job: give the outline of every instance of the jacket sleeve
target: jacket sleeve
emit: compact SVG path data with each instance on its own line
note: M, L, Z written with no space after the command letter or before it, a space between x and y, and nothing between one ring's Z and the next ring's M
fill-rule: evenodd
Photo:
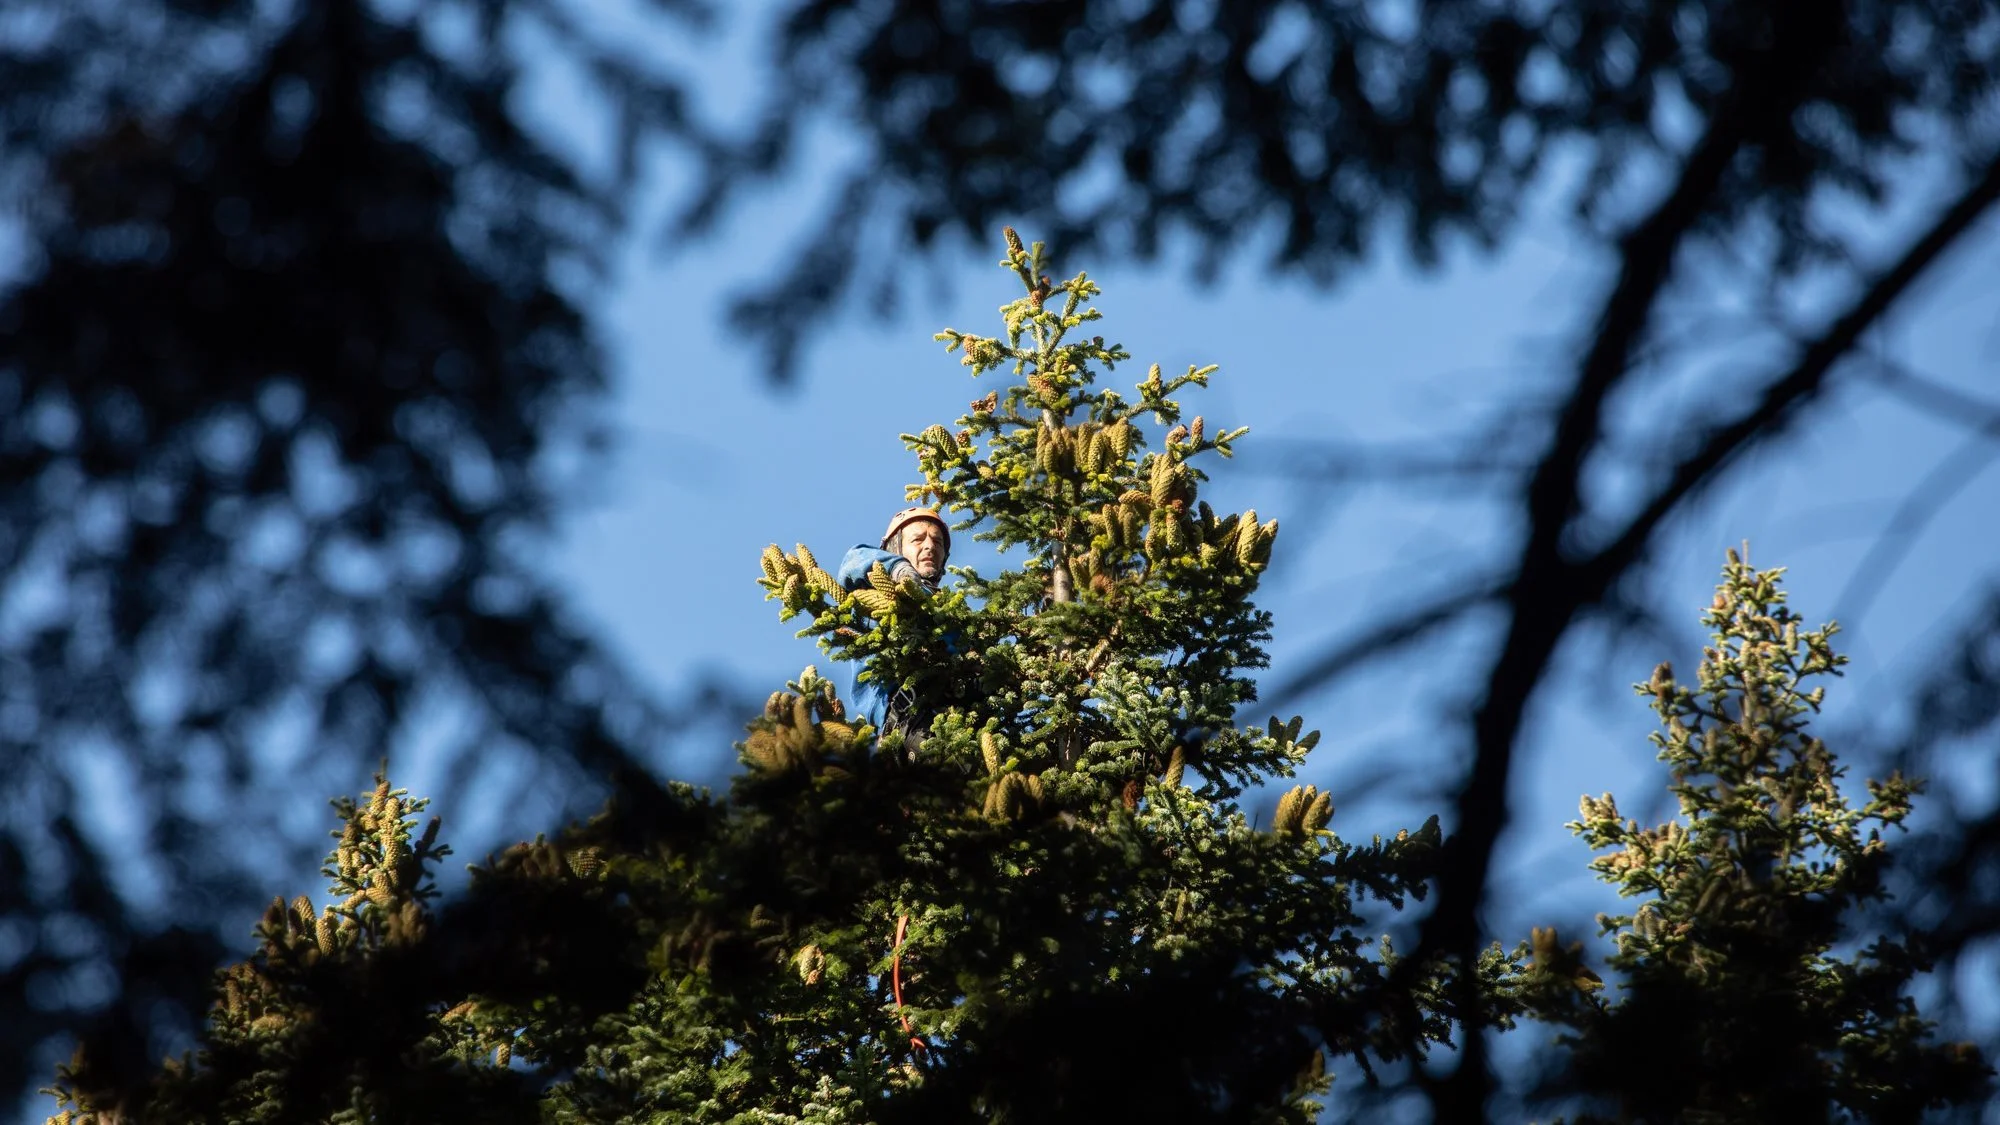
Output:
M891 552L861 544L849 549L842 561L837 578L844 590L857 590L868 585L868 572L875 563L881 563L885 571L893 572L899 563L907 563L903 557Z

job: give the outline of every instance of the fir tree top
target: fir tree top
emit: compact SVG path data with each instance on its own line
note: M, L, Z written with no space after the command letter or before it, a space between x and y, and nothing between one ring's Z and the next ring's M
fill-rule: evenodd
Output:
M1211 429L1201 415L1182 425L1178 392L1207 384L1216 366L1194 366L1170 379L1154 364L1129 398L1098 383L1130 355L1122 346L1080 332L1098 320L1098 285L1082 272L1060 283L1050 279L1042 243L1028 247L1009 229L1004 267L1017 277L1024 294L1000 308L1005 334L989 337L949 329L937 335L977 378L1010 373L1009 383L972 402L954 431L939 423L904 437L924 478L907 489L909 500L938 502L978 539L1027 552L1026 566L989 578L956 566L961 583L934 596L878 578L873 588L845 595L806 547L794 556L767 548L762 582L789 615L809 614L807 629L837 659L868 659L869 673L920 693L1036 772L1058 764L1121 787L1180 761L1225 797L1263 776L1288 772L1310 741L1231 729L1237 706L1256 697L1249 671L1265 666L1269 617L1250 602L1279 526L1250 513L1219 515L1198 498L1204 454L1228 457L1249 428ZM1143 717L1130 712L1135 692L1160 705ZM1152 453L1142 422L1167 428Z
M1991 1072L1971 1047L1936 1040L1908 990L1928 965L1917 939L1859 936L1866 905L1883 897L1889 852L1883 832L1903 824L1916 787L1900 775L1866 783L1867 799L1857 807L1841 786L1846 770L1808 726L1824 702L1824 683L1848 661L1832 647L1837 625L1812 629L1788 606L1780 569L1758 570L1732 549L1704 619L1712 632L1695 679L1684 683L1665 662L1636 690L1649 699L1664 728L1650 736L1668 772L1679 815L1651 828L1623 815L1611 794L1583 798L1572 831L1603 853L1590 864L1601 879L1642 903L1631 914L1599 915L1600 930L1616 940L1608 965L1624 979L1616 997L1559 983L1582 978L1577 946L1564 950L1551 930L1536 931L1533 953L1546 984L1543 1015L1572 1028L1572 1089L1606 1098L1622 1118L1666 1122L1916 1121L1925 1111L1977 1098Z

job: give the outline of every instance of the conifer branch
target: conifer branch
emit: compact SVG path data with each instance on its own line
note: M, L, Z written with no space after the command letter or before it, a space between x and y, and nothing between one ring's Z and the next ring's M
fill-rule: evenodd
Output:
M1459 802L1455 862L1446 866L1437 909L1424 926L1423 947L1469 955L1478 947L1477 918L1493 846L1506 825L1505 798L1520 722L1533 689L1579 611L1603 598L1611 585L1633 565L1660 524L1745 450L1775 434L1798 407L1818 394L1831 371L1916 280L2000 199L2000 158L1995 158L1894 265L1882 272L1826 331L1804 348L1798 364L1768 385L1755 408L1710 432L1612 542L1585 560L1570 561L1561 549L1580 490L1583 453L1597 443L1595 417L1615 376L1605 374L1624 349L1601 330L1579 385L1601 389L1566 408L1566 418L1590 417L1588 428L1575 420L1559 427L1556 444L1530 488L1531 533L1509 595L1513 621L1488 680L1486 695L1474 718L1475 757ZM1474 1035L1455 1075L1441 1092L1440 1112L1466 1111L1483 1103L1491 1077L1484 1074L1484 1048ZM1644 321L1615 308L1636 292L1621 281L1602 324L1637 331ZM1628 242L1627 275L1655 276L1673 250L1654 239L1646 239L1653 261L1635 272Z

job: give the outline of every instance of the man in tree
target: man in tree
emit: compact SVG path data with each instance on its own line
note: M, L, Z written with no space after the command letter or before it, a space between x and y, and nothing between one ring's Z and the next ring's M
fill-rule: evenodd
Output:
M869 588L871 570L879 564L890 583L915 582L928 592L937 590L950 552L950 529L934 508L910 507L896 513L889 522L878 549L859 543L846 552L837 577L843 588L850 591ZM872 665L863 665L856 673L849 692L858 716L873 724L881 732L899 731L909 738L919 727L913 720L916 701L911 690L860 674Z

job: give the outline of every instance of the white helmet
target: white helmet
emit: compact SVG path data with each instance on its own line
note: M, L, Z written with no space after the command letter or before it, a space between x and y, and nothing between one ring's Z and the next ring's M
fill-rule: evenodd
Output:
M949 555L951 547L949 526L936 510L922 506L903 509L891 518L880 545L882 550L892 550L891 545L906 525L917 520L929 520L938 526L942 534L945 554Z

